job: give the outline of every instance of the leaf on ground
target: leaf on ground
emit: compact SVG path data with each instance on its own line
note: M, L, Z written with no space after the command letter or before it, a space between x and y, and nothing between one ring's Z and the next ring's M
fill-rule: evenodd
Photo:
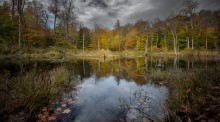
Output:
M66 109L61 113L67 113L67 114L71 112L71 110L70 109Z
M38 117L39 120L42 121L46 121L47 120L47 116L43 115L44 114L39 114Z
M55 109L57 110L55 111L61 111L63 109L59 107Z
M43 111L47 111L47 107L45 107L41 110Z
M66 107L68 105L64 104L61 104L61 107Z
M56 120L56 117L52 116L50 116L49 118L48 116L48 121Z
M71 105L75 103L75 101L69 101L68 104Z
M43 112L43 116L49 117L49 113L46 111L47 112Z

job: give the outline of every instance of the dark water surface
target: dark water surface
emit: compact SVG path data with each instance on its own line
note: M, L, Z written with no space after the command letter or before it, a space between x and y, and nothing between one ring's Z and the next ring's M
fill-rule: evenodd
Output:
M84 60L62 61L1 61L0 66L0 74L8 73L10 78L19 74L20 71L29 72L35 68L39 73L49 71L55 68L63 67L70 73L70 77L74 77L74 79L72 78L76 84L72 89L65 90L65 92L56 100L52 100L54 109L61 111L62 114L57 117L56 120L57 121L95 122L134 121L163 120L166 112L166 101L169 96L169 90L166 86L153 82L149 76L149 72L153 69L159 69L163 71L169 69L178 70L176 69L187 70L193 70L193 69L214 67L219 64L219 60L183 60L176 58L139 58L135 59L118 59L110 61L98 60ZM62 105L58 103L61 101L68 101L72 101L72 104ZM71 110L67 112L62 112L67 109Z

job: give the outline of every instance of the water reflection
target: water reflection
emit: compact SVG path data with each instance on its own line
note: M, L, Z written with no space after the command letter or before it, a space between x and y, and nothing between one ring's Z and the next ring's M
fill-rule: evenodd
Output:
M84 79L82 83L78 86L79 88L77 96L79 98L76 102L76 106L81 106L80 113L77 115L76 120L87 122L99 122L103 121L107 122L118 121L124 121L127 119L141 119L145 118L152 119L158 119L162 117L164 113L164 102L167 97L167 91L166 87L162 86L158 86L151 84L142 85L138 85L132 80L128 81L124 79L120 79L120 84L118 84L117 78L113 76L107 77L103 77L98 79L94 76ZM131 110L137 110L141 108L140 103L139 104L140 99L135 99L134 92L138 91L142 91L148 95L148 101L146 102L144 107L148 106L147 110L144 116L135 115ZM74 111L75 107L73 105L72 110ZM129 107L124 108L125 104ZM133 103L130 99L134 99Z

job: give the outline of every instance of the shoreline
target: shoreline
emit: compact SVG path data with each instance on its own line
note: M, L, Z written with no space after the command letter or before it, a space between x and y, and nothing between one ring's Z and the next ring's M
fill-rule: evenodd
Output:
M88 50L84 52L80 50L76 51L74 50L70 50L63 52L51 50L47 51L43 50L45 51L30 53L26 53L26 52L19 54L20 53L6 54L0 54L0 59L46 59L65 59L69 60L74 59L87 59L96 60L103 59L105 60L121 58L137 58L146 57L145 52L143 51L130 51L132 50L119 51L121 52L117 51L115 52L107 50L99 50L101 51L93 50L90 51ZM197 50L191 50L187 51L182 51L178 53L180 54L176 56L172 51L166 52L161 52L163 51L158 52L158 51L148 53L148 57L164 57L173 58L177 57L186 58L220 58L220 52L216 51L207 51L201 50L203 51Z

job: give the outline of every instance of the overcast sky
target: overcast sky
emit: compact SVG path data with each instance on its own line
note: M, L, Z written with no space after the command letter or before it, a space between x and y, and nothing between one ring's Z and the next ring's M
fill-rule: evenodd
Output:
M96 23L108 28L112 28L115 24L117 19L119 19L121 23L121 25L124 25L128 23L133 23L138 20L141 19L145 20L146 19L151 19L156 18L158 17L162 19L168 16L171 10L176 11L180 10L182 2L182 0L78 0L76 4L76 5L78 9L77 15L78 13L78 21L82 23L86 26L93 29L94 23ZM201 4L199 6L199 10L202 9L207 9L216 10L220 8L220 0L199 0L197 1Z

